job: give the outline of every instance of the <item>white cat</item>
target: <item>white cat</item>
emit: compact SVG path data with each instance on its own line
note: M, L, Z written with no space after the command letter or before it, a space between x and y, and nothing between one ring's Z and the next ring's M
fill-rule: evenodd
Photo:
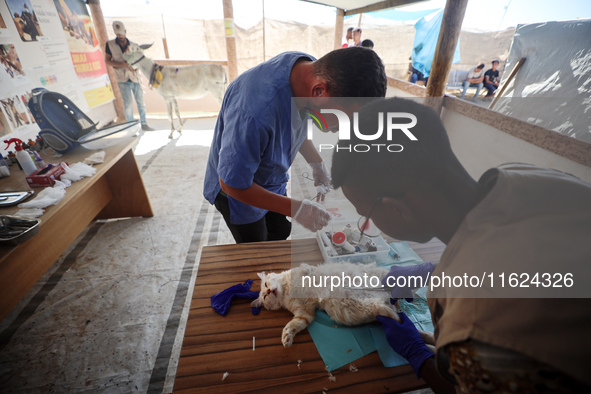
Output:
M316 266L311 266L307 264L279 273L257 273L261 280L261 290L258 298L252 302L251 306L258 307L263 306L269 310L287 309L294 314L293 319L284 327L282 335L282 342L285 347L291 346L295 335L306 328L314 319L314 309L324 310L336 323L351 326L374 322L377 315L387 316L401 322L390 301L389 293L385 291L361 290L351 289L347 287L359 286L359 281L350 284L346 282L338 287L331 287L336 281L331 282L331 278L356 277L367 278L362 287L368 287L372 276L377 278L372 281L370 286L381 286L380 280L388 273L386 269L364 264L360 265L349 263L329 263ZM312 284L320 284L325 278L329 278L324 287L316 287ZM315 282L305 280L302 287L302 277L309 277L314 278Z

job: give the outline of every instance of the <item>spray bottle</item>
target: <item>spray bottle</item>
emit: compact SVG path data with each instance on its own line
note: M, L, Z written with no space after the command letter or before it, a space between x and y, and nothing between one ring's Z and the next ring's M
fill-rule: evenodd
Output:
M33 161L28 153L24 151L21 145L22 141L17 138L13 138L3 141L8 144L5 149L9 148L11 143L14 143L16 152L15 155L25 174L27 176L36 171L37 169Z

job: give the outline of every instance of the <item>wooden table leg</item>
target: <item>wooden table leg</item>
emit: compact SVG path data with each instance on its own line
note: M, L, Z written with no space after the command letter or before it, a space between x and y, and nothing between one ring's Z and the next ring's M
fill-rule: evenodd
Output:
M142 179L141 174L132 150L131 149L104 175L112 192L113 198L107 206L97 215L96 219L102 219L143 216L144 217L152 217L153 213L151 205Z

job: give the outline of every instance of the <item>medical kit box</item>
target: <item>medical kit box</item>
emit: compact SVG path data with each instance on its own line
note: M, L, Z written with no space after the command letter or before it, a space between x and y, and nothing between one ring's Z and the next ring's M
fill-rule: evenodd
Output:
M55 183L55 181L60 179L61 175L65 173L65 166L68 163L60 163L58 164L49 164L43 168L36 171L26 177L26 181L30 187L52 187Z

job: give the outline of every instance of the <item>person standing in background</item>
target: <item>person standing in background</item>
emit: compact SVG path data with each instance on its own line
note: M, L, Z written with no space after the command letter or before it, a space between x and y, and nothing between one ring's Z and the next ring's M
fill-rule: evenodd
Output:
M130 43L126 36L126 30L124 24L118 20L113 23L113 30L117 37L108 41L105 50L105 60L106 64L112 66L115 72L117 84L118 84L124 104L124 110L126 121L133 121L133 104L131 96L133 92L140 117L141 124L144 131L151 131L155 130L148 125L146 119L146 110L143 93L138 74L124 59L123 54L127 49Z
M353 38L354 42L353 46L361 46L361 39L362 29L360 28L356 28L353 32Z
M346 48L353 45L353 32L354 28L353 27L349 27L347 30L347 32L345 38L343 38L342 47L342 48Z
M485 79L484 82L484 86L487 90L487 94L488 95L484 96L488 98L493 96L495 92L499 85L499 71L497 70L499 63L498 59L492 62L492 68L486 71L484 75Z

